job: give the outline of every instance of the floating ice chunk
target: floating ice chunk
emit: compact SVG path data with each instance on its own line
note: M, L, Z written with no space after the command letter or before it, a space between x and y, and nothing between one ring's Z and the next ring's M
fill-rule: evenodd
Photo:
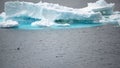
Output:
M115 23L117 22L118 24L120 17L120 13L118 12L113 12L114 4L115 3L110 3L110 4L108 3L104 0L99 0L94 3L88 3L88 7L87 7L80 9L76 9L68 7L62 6L58 4L46 3L41 2L37 3L26 2L14 1L6 2L5 5L5 13L4 13L0 16L6 17L3 19L8 20L12 20L16 21L20 23L25 23L26 20L30 25L31 23L31 26L69 26L71 24L71 20L74 23L73 21L81 21L78 23L87 23L85 22L94 23L94 22L101 23ZM62 22L57 23L57 22L55 24L55 21L61 21L65 22L63 25ZM107 15L109 16L104 16Z
M88 7L82 9L82 10L89 11L100 12L104 15L109 15L113 13L113 9L115 4L113 3L108 4L105 0L99 0L94 3L88 3Z
M0 22L0 27L3 28L8 28L17 27L19 25L18 22L10 20L8 20L6 21Z

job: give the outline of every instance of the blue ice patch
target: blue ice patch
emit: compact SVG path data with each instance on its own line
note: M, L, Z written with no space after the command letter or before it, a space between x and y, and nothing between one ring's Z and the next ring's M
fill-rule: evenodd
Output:
M25 29L32 30L45 29L47 28L52 29L64 29L68 28L66 29L71 28L84 28L93 27L100 26L103 24L97 23L93 23L93 21L81 21L75 20L71 22L73 23L70 23L70 26L55 26L45 27L39 26L41 27L35 26L31 26L31 23L36 21L40 21L40 19L37 19L29 17L21 16L22 17L18 17L8 18L18 22L19 24L19 26L15 28L10 28L13 29ZM0 22L4 21L3 20L2 16L1 18L0 16ZM61 21L58 22L63 24L65 23L61 23L63 22Z

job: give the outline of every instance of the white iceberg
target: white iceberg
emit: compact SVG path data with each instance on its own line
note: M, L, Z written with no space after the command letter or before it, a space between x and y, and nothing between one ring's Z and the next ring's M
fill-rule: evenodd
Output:
M17 27L19 25L18 22L10 20L8 20L6 21L0 22L0 27L3 28L8 28Z
M37 3L27 2L14 1L10 1L5 3L5 12L3 12L0 16L1 17L4 19L0 26L3 27L10 27L19 26L17 25L25 22L26 22L30 24L32 25L30 26L69 26L71 24L71 20L73 24L74 22L73 23L74 19L76 21L82 21L78 23L85 23L90 21L92 23L105 23L103 24L120 22L120 13L118 12L113 12L114 6L116 4L112 3L108 3L104 0L99 0L94 3L88 3L88 6L84 8L76 9L68 7L62 6L58 4L47 3L45 2L46 3L41 2ZM63 21L59 23L58 23L55 21ZM65 23L62 23L63 22Z

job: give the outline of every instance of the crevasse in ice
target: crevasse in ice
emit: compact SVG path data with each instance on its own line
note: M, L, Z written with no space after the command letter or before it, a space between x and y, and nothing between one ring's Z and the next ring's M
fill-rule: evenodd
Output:
M64 6L62 6L58 4L47 3L45 2L46 3L41 2L37 3L27 2L14 1L10 1L5 3L5 7L4 11L0 16L4 20L0 23L0 27L15 27L20 25L18 24L22 24L25 23L30 25L31 23L31 26L48 26L46 27L51 26L68 26L73 23L74 24L73 20L74 21L81 21L78 23L86 23L86 21L90 23L103 23L116 22L118 23L120 18L120 14L118 13L113 12L114 6L116 4L112 3L108 4L106 1L102 0L99 0L94 3L88 3L88 6L84 8L76 9ZM107 18L106 16L107 14ZM12 22L13 20L13 24ZM10 25L9 23L10 21ZM9 26L6 26L7 25Z

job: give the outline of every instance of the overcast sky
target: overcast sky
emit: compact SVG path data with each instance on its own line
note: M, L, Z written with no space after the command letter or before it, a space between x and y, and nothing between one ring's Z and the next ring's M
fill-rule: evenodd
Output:
M81 8L87 6L88 1L89 2L93 2L97 0L42 0L44 2L54 3L58 3L58 4L70 7L77 8ZM115 10L120 10L120 6L119 3L120 5L120 0L107 0L107 2L112 2L116 4ZM17 1L15 0L1 0L0 3L0 12L3 12L4 10L4 2L9 1ZM36 2L34 3L41 1L41 0L18 0L21 1L25 1L32 2Z

